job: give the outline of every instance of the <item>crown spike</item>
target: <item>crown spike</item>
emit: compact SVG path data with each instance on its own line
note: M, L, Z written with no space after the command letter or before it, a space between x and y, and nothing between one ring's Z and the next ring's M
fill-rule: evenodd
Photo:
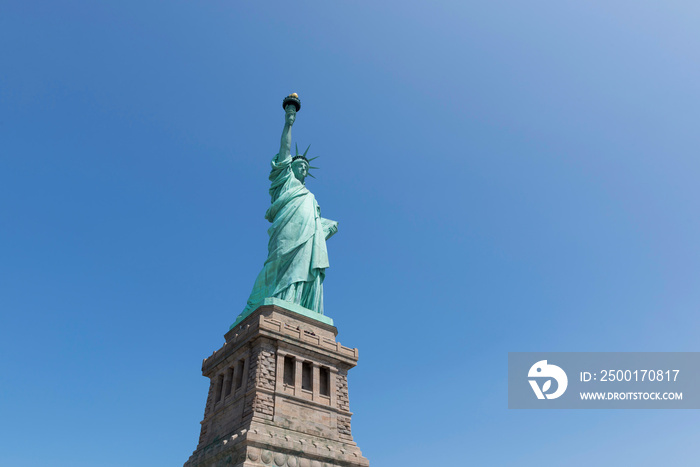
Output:
M306 154L307 154L310 147L310 144L305 151L303 155L304 157L305 158L306 158Z

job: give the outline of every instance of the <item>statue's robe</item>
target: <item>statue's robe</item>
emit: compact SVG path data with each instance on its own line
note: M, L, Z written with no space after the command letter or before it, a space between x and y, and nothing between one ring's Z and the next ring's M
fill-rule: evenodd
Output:
M271 204L264 217L273 224L269 229L268 257L262 270L256 280L254 286L242 315L244 315L265 298L274 297L298 304L313 311L323 314L323 282L325 275L325 268L329 266L323 221L330 222L320 217L320 209L313 194L295 177L291 169L292 157L288 156L281 159L277 154L271 162L272 168L269 178L271 182L270 192Z

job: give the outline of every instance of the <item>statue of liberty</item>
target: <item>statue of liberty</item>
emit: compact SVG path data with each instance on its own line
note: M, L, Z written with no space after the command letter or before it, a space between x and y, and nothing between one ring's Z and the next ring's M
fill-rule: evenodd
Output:
M326 269L329 265L326 244L326 240L337 232L337 222L321 218L319 206L314 196L304 184L311 168L310 161L306 156L308 149L302 154L291 155L291 131L301 104L296 94L292 94L283 100L285 119L279 152L272 160L269 178L271 185L269 191L271 198L271 205L264 216L271 224L269 230L268 257L256 280L246 306L239 318L247 316L263 300L270 297L276 298L299 305L309 310L323 314L323 283Z

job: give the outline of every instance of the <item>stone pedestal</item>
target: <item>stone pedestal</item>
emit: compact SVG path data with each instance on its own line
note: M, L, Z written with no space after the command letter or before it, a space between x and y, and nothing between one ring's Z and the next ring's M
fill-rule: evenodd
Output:
M202 373L211 380L198 446L184 467L263 467L267 466L294 467L368 466L369 462L354 442L351 433L351 413L349 409L347 371L357 364L358 350L345 347L336 341L337 329L333 326L289 310L283 301L273 300L261 306L225 334L226 343L203 362Z

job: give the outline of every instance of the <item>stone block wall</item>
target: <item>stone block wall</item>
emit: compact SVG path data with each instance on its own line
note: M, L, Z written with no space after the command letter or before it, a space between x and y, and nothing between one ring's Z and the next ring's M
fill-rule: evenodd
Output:
M338 404L338 408L345 411L349 411L349 397L347 375L347 370L339 369L336 379L336 387Z

